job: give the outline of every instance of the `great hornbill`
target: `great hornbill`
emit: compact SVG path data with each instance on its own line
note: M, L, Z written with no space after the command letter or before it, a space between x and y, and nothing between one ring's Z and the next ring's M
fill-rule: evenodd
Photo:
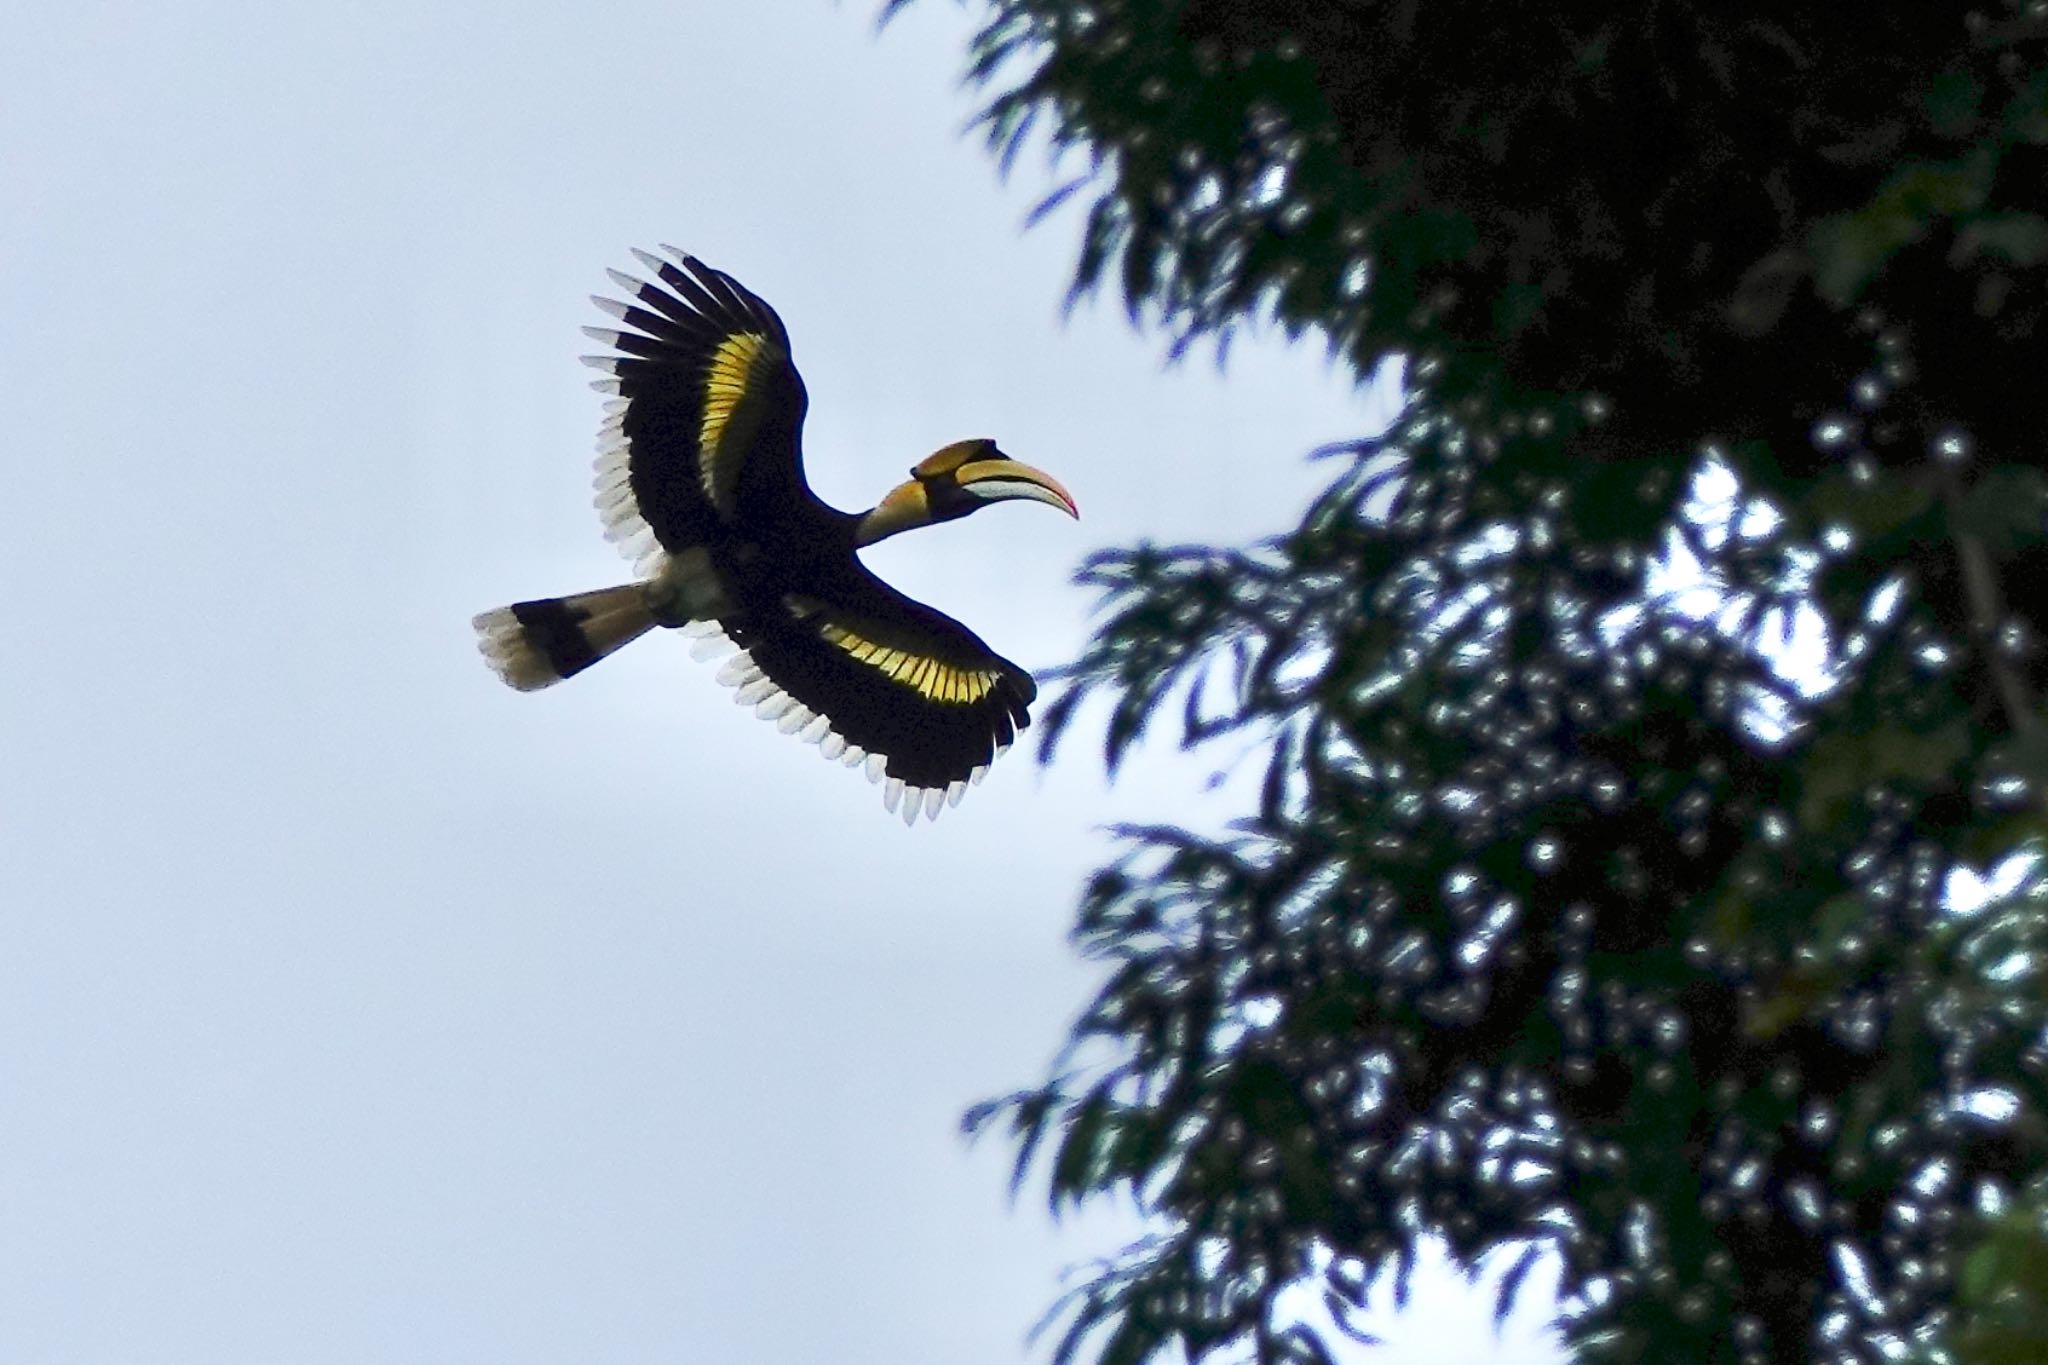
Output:
M884 803L910 823L958 800L1025 726L1036 690L1032 677L951 618L894 590L864 567L855 551L903 531L961 517L998 500L1031 499L1079 516L1073 500L1052 476L1008 458L987 438L954 442L928 456L872 509L856 515L830 507L811 492L802 467L801 429L808 402L783 323L771 308L728 275L668 246L675 263L635 250L652 279L607 272L633 302L593 297L624 329L583 329L620 355L583 357L607 375L593 386L609 394L598 442L596 503L610 538L635 562L637 581L622 586L514 604L474 618L486 660L511 687L531 691L572 676L659 625L699 636L698 658L732 654L717 680L738 690L734 699L883 785Z

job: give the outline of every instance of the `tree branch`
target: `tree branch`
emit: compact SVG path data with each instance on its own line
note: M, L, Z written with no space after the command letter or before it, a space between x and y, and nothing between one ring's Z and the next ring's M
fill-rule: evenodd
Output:
M1949 470L1942 475L1943 491L1964 585L1972 627L2009 725L2015 734L2031 734L2038 722L2031 699L2000 645L1999 633L2006 614L1994 565L1982 538L1963 528L1961 513L1962 485L1955 471Z

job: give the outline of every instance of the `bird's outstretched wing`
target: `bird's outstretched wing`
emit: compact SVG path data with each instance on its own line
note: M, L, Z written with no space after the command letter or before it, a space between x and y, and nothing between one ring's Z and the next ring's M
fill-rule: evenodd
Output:
M608 535L629 558L644 565L663 551L673 554L729 536L750 524L768 526L812 499L801 466L800 439L808 399L782 322L766 303L725 274L672 247L673 263L636 250L651 278L609 272L629 300L593 299L623 324L619 329L585 328L585 333L621 354L583 358L608 376L594 386L613 395L600 430L595 498Z
M700 622L684 629L706 637L697 650L704 658L738 647L717 676L736 690L735 700L819 746L825 757L864 766L870 779L884 784L884 802L911 823L921 810L930 818L960 797L1029 723L1028 708L1037 691L1029 673L993 652L964 625L903 595L858 566L858 590L785 595L778 610L758 610L718 623Z

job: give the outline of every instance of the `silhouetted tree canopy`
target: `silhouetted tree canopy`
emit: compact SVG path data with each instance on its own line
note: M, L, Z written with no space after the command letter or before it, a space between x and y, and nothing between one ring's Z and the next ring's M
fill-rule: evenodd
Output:
M1411 399L1395 428L1329 452L1332 481L1296 528L1254 547L1131 547L1085 566L1105 616L1050 716L1049 746L1088 697L1107 702L1110 764L1150 725L1270 754L1262 801L1227 838L1139 826L1084 894L1077 937L1108 973L1051 1080L974 1114L1017 1135L1020 1179L1042 1158L1055 1205L1125 1190L1153 1214L1153 1234L1068 1299L1058 1358L1322 1360L1328 1344L1279 1314L1279 1291L1308 1279L1342 1311L1433 1231L1467 1261L1509 1248L1506 1297L1546 1251L1560 1260L1569 1337L1587 1360L1856 1361L1914 1349L1988 1361L2048 1359L2048 1244L2043 1244L2048 897L2026 862L2043 840L2043 616L2047 609L2048 14L2038 5L1438 4L1392 0L989 0L970 73L990 93L985 126L1006 163L1042 132L1086 212L1076 291L1110 282L1179 348L1261 318L1321 334L1361 374L1405 358ZM1287 451L1246 449L1245 476Z

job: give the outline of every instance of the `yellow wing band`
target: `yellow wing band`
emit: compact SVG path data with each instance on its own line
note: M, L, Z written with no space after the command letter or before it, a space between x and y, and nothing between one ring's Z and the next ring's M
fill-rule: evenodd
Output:
M997 671L962 668L924 655L872 641L828 619L816 622L822 639L845 651L853 659L876 669L889 678L911 688L927 699L944 704L970 705L985 698L1001 678ZM807 620L822 614L822 605L813 600L792 596L785 603L799 620Z
M759 333L742 333L725 338L713 353L706 372L704 411L699 435L700 473L707 497L721 513L732 513L740 466L762 415L755 391L757 375L772 343Z

